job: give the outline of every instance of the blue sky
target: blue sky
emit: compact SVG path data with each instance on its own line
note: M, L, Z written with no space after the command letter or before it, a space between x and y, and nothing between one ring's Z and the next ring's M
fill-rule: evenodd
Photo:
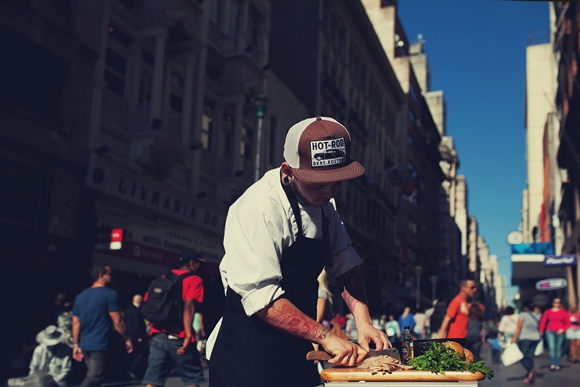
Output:
M431 70L431 90L443 90L447 106L447 135L453 136L460 160L459 173L466 176L468 187L468 215L477 217L480 232L490 249L490 253L498 256L501 274L506 276L508 304L518 289L511 286L511 273L510 250L505 238L509 231L518 229L521 218L521 194L526 185L524 108L525 94L525 55L529 37L533 37L532 43L546 43L549 31L549 3L544 1L465 0L399 0L398 15L409 41L416 42L419 33L426 42L424 47Z

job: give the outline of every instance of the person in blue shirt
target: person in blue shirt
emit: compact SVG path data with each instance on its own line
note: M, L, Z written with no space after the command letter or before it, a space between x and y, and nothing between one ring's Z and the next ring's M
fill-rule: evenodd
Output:
M416 324L416 322L412 313L411 312L411 308L406 306L403 312L400 316L398 320L399 326L401 330L402 331L403 331L405 326L409 326L412 331L413 329Z
M492 354L492 363L495 364L499 364L500 362L500 352L501 350L500 341L498 337L497 332L494 331L490 333L490 338L489 342L491 346Z
M73 358L80 363L83 359L87 369L86 376L79 387L100 386L104 378L104 371L108 347L108 334L111 329L111 320L116 331L124 338L128 354L132 352L133 348L132 342L127 332L125 324L119 309L117 292L107 286L111 281L111 268L107 265L96 265L92 266L91 272L92 286L82 292L76 297L73 307L72 327L73 341Z

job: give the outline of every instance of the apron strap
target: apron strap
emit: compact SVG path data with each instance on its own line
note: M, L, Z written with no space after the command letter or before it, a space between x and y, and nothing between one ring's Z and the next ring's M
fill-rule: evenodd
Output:
M289 201L296 220L297 225L298 229L297 239L302 238L303 236L302 222L298 205L297 199L293 191L290 186L285 185L281 183L281 184Z
M281 183L282 187L289 201L297 223L298 231L297 239L304 237L303 233L301 217L297 199L293 191L290 186L285 185ZM333 263L332 259L330 242L329 231L329 218L325 215L323 207L321 207L322 228L323 234L323 240L326 241L326 249L325 266L329 268L333 267Z
M325 267L329 268L333 267L333 263L332 258L330 241L329 232L329 222L330 224L328 217L325 215L323 207L321 207L322 224L323 232L323 238L326 242L326 252Z

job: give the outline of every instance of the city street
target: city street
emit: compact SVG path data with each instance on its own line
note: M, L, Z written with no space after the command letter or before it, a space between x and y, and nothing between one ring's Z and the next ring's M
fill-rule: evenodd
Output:
M578 385L578 377L580 374L580 363L572 364L563 359L561 363L562 371L550 371L547 351L542 355L535 358L536 374L536 380L534 385L538 387L565 387ZM508 367L501 365L495 365L491 364L491 354L489 345L484 345L482 352L482 356L488 367L494 371L494 378L490 380L484 380L479 382L480 387L499 387L519 385L524 385L523 380L525 373L524 369L519 363ZM140 382L117 382L103 385L109 387L120 387L141 386ZM166 387L184 387L178 376L167 379ZM207 369L205 369L206 382L200 386L204 387L209 387Z

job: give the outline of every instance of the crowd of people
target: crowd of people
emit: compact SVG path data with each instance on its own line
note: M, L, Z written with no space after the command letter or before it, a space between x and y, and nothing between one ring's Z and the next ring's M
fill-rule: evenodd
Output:
M57 296L55 303L54 323L41 330L36 337L37 345L31 352L31 357L27 374L13 377L4 383L8 386L45 386L64 387L78 384L90 386L103 374L110 333L116 331L125 342L127 351L123 364L117 364L130 379L143 380L148 369L152 332L158 341L165 330L145 321L139 311L143 301L143 295L135 294L129 307L122 311L118 310L115 291L107 287L111 272L110 267L97 265L93 269L94 284L76 297L74 305L63 292ZM574 305L566 309L559 298L554 298L548 308L543 311L531 301L524 301L518 311L512 306L507 306L497 318L484 321L484 307L472 299L476 289L473 281L462 280L457 297L449 303L434 301L432 307L425 311L421 308L406 307L398 314L384 314L371 318L373 327L385 333L391 343L401 341L403 327L409 326L415 339L457 338L462 339L462 343L473 352L475 360L479 360L482 346L488 344L491 349L493 364L501 364L500 355L509 344L517 344L523 355L520 363L526 370L525 384L533 382L535 374L534 358L538 353L538 344L545 345L549 355L551 372L560 370L562 358L571 363L580 363L580 314ZM341 314L335 311L333 296L329 288L325 271L319 277L318 303L316 320L346 340L357 341L357 332L352 313ZM82 342L74 326L88 319L95 319L96 325L103 324L99 333L89 333L89 343ZM189 325L191 334L198 342L206 337L200 312L194 314ZM164 348L168 342L177 350L183 346L183 337L173 339L167 333L163 338L165 342L155 347ZM102 309L92 307L89 315L81 309L90 303L94 305L95 300L101 300L106 313L97 313ZM194 365L196 370L201 370L200 355L194 350ZM190 263L194 266L199 265L201 261L189 259L181 271L187 270ZM180 365L182 358L176 357L175 369L188 364L190 358ZM199 385L204 379L190 380L187 385ZM165 372L157 367L156 377L161 379ZM164 379L145 385L163 385ZM192 298L199 297L199 282ZM93 381L84 383L84 379Z
M563 306L560 298L554 298L549 306L543 310L531 301L525 301L520 305L519 312L512 306L506 307L496 318L484 319L485 308L473 298L477 289L473 280L460 280L458 295L449 303L435 301L427 311L417 307L413 314L412 307L405 307L396 319L394 314L375 316L372 320L375 327L385 332L391 343L400 342L404 326L410 326L413 337L418 340L443 338L456 339L472 352L476 361L481 359L481 349L483 345L490 345L492 364L502 364L501 356L506 347L511 344L516 344L524 357L519 362L526 372L523 382L532 383L535 377L534 357L542 353L544 344L550 358L550 371L560 371L562 358L571 363L580 363L580 313L576 306L572 305L567 309ZM333 326L338 325L338 319L333 318L329 321ZM347 323L345 331L349 332Z
M201 385L204 381L202 366L196 342L204 338L203 320L198 308L203 303L204 289L202 280L196 273L205 261L196 249L186 249L181 254L179 267L171 271L181 280L174 297L183 301L179 317L162 321L147 321L140 310L149 293L133 295L130 306L124 310L120 309L117 291L109 287L113 273L109 264L93 264L90 274L93 284L75 297L71 303L66 294L60 293L56 298L54 315L48 318L54 322L36 334L36 346L28 348L29 354L19 353L12 357L4 386L13 387L65 387L69 386L98 387L111 375L125 379L141 380L146 386L163 386L169 374L179 375L184 384L189 387ZM124 350L114 343L123 340Z

